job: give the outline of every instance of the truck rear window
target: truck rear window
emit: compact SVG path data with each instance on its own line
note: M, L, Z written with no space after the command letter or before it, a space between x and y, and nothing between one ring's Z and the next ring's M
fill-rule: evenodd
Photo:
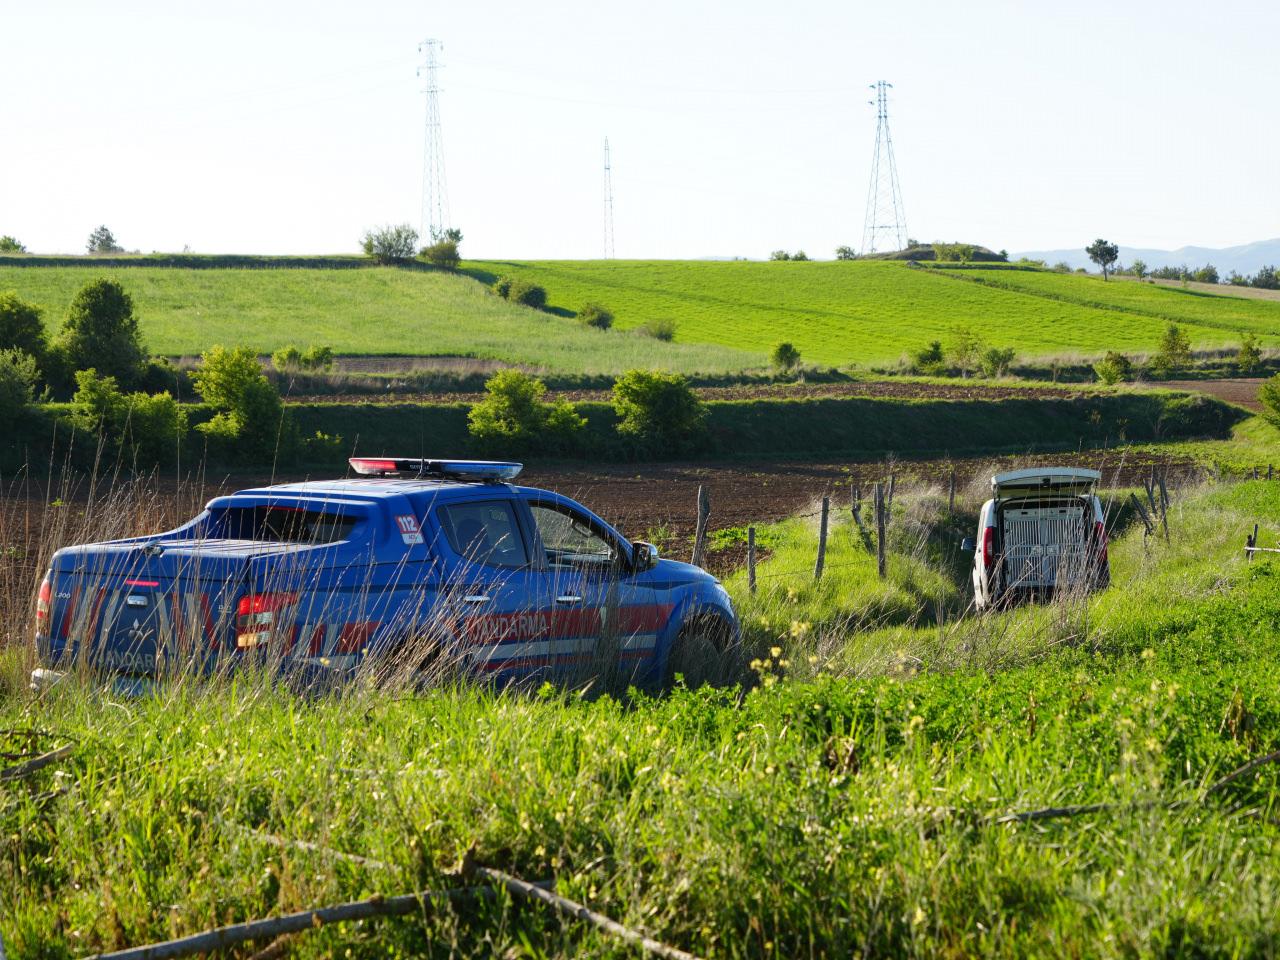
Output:
M346 540L359 521L357 516L280 506L255 506L251 507L224 509L214 516L210 531L210 537L217 538L273 542L322 544Z

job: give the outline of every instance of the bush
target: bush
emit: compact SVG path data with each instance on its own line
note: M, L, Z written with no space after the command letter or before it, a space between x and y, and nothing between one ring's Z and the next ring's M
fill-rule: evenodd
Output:
M402 263L413 259L418 237L417 231L408 224L400 224L367 230L361 239L361 245L365 255L374 257L379 263Z
M289 345L273 352L271 358L272 368L281 373L285 373L300 370L302 365L302 353L296 345Z
M147 354L141 342L137 319L134 315L132 299L115 280L103 278L89 283L77 293L70 306L68 316L55 344L68 370L75 371L93 368L105 376L115 377L123 386L133 386L141 377Z
M989 378L1002 377L1006 375L1016 356L1014 348L1003 348L991 347L984 351L979 359L979 364L984 376Z
M611 390L614 410L619 419L617 427L619 434L640 440L653 449L665 452L677 452L689 448L702 433L706 412L704 406L682 376L654 371L630 370L617 380Z
M945 372L945 361L943 348L940 341L935 340L926 346L910 353L911 367L913 371L920 374L936 376Z
M791 342L781 342L775 346L770 357L772 365L782 373L788 373L800 363L801 356L799 351Z
M845 245L841 245L836 248L834 257L838 260L852 260L857 259L857 254L852 247Z
M20 299L14 291L0 292L0 349L6 350L15 349L23 352L34 358L38 364L47 352L47 341L39 307Z
M34 388L38 375L36 360L29 354L17 349L0 349L0 423L12 424L27 412L34 395Z
M655 339L666 342L674 341L676 330L676 323L674 319L668 318L659 318L647 321L640 329L642 333Z
M947 356L950 362L960 370L962 377L967 377L970 371L978 365L984 346L980 337L969 328L959 328L953 331L953 339L947 350Z
M1053 272L1060 273L1071 273L1072 271L1070 264L1065 261L1056 262L1051 269Z
M506 454L548 444L563 450L586 422L567 401L545 402L546 385L538 378L518 370L508 369L498 372L485 383L486 397L472 407L468 414L468 432L486 447Z
M328 372L334 365L334 352L330 346L312 346L301 355L300 362L303 369L313 372Z
M217 412L211 420L196 427L207 436L229 445L221 454L259 458L278 452L291 453L293 437L279 395L263 372L256 353L248 347L238 347L230 350L215 345L203 355L201 365L191 376L202 399Z
M26 247L15 238L9 235L0 236L0 253L27 253Z
M587 302L582 305L577 314L578 320L587 326L602 330L607 330L613 325L614 319L612 312L602 305L594 302Z
M120 451L143 466L172 462L177 459L181 444L187 433L186 413L169 392L154 394L139 392L125 394L120 391L115 377L98 375L95 369L89 368L75 373L77 388L71 420L76 427L101 437L112 450Z
M1166 376L1184 369L1190 365L1192 359L1189 338L1176 324L1170 323L1162 336L1156 353L1150 358L1149 365L1152 371L1160 376Z
M1111 386L1119 382L1129 380L1132 375L1132 363L1126 355L1115 351L1109 351L1104 358L1094 365L1094 370L1099 381L1106 385Z
M511 277L505 275L497 278L492 285L492 290L499 296L505 299L509 298L510 289L514 281Z
M791 261L809 261L809 259L803 250L797 250L791 257Z
M792 259L790 253L784 250L776 250L771 252L769 259L772 261L788 261Z
M1247 334L1243 339L1236 358L1237 366L1240 372L1244 374L1251 374L1257 371L1261 365L1262 357L1257 338L1252 334Z
M1263 407L1263 417L1275 427L1280 430L1280 374L1276 374L1261 385L1257 398Z
M506 298L513 302L540 310L546 306L547 296L545 289L541 286L521 278L511 281Z
M434 266L446 270L456 270L461 260L457 241L449 239L441 239L423 248L419 253L419 257Z

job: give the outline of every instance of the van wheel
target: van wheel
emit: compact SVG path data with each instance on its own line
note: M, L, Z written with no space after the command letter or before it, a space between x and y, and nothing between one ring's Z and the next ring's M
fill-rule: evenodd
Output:
M694 617L683 625L668 656L665 680L666 687L674 686L678 675L683 678L684 686L691 688L723 682L726 669L724 658L731 631L720 617L712 615Z

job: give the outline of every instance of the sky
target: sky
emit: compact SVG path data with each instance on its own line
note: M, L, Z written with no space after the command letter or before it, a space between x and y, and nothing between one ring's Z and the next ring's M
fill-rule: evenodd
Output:
M1280 56L1280 4L1149 2L791 2L509 2L220 0L216 3L0 0L4 79L0 91L0 234L13 234L33 252L82 252L89 230L104 223L128 250L269 253L354 253L366 227L422 220L424 105L416 45L428 36L444 43L439 96L451 226L462 229L464 257L591 259L603 255L603 140L612 147L616 255L621 258L765 257L778 247L828 259L839 244L860 248L875 132L871 82L891 81L890 118L909 235L921 241L958 240L1011 251L1083 246L1099 235L1132 247L1224 246L1280 236Z

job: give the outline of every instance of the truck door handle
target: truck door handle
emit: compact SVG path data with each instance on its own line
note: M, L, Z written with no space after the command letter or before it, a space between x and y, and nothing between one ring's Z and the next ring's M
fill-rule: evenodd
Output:
M467 595L462 598L464 603L484 603L490 601L490 597L486 595Z
M583 599L581 596L573 595L562 595L555 598L556 603L563 604L570 604L581 603Z

